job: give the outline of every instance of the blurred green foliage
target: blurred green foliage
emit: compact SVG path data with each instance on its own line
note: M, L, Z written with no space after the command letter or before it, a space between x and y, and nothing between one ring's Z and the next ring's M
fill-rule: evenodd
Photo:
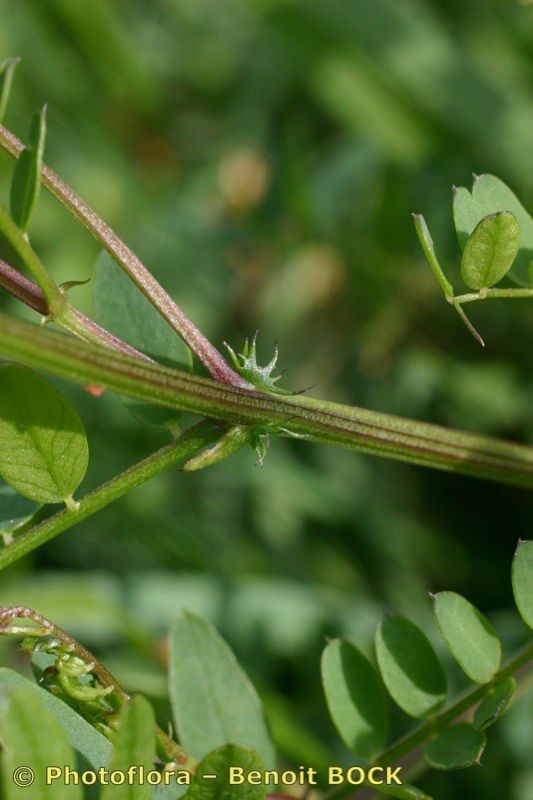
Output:
M512 0L155 0L91 0L90 4L61 0L0 1L0 58L21 55L6 123L24 136L33 111L48 102L47 161L115 226L189 314L218 344L224 338L237 347L258 327L260 359L266 362L277 339L287 387L309 386L318 396L519 440L533 441L530 303L482 303L471 312L488 343L482 351L442 299L415 240L410 211L423 211L454 279L460 260L451 217L451 185L470 183L470 173L493 172L507 182L530 209L533 201L533 172L529 169L533 120L533 10ZM533 503L523 491L300 443L276 441L260 470L250 450L198 475L163 474L1 575L0 604L28 604L92 646L126 686L154 698L161 722L168 719L163 668L164 632L183 607L208 616L231 643L262 692L282 758L288 763L350 762L349 753L337 742L319 686L319 655L326 635L343 635L371 645L371 633L385 611L406 614L430 631L427 590L452 589L466 595L491 618L509 653L526 635L512 610L509 567L516 540L531 531ZM492 735L482 770L428 775L420 785L440 799L528 800L533 788L530 697L516 704ZM163 442L165 434L135 421L117 398L62 385L83 413L93 457L84 486L92 487ZM59 282L91 277L98 247L50 197L43 195L32 223L32 242ZM5 203L13 164L0 156L0 193ZM70 292L84 312L91 313L91 284ZM432 642L452 671L454 691L465 681L436 640ZM3 296L0 307L31 315Z

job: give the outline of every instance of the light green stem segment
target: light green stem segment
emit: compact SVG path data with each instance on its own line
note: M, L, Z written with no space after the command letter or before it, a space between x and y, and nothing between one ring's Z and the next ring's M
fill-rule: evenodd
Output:
M456 296L453 299L455 303L461 304L488 299L533 299L533 288L487 288L479 291Z
M192 428L171 444L162 448L80 499L76 507L63 509L43 522L16 536L11 543L0 550L0 570L15 562L28 553L110 504L135 487L172 466L189 458L200 449L210 444L220 436L220 427L210 423L204 422Z
M521 445L363 409L297 396L280 396L243 389L154 364L144 363L0 314L0 355L72 380L104 386L110 390L145 402L191 412L213 419L232 423L265 425L266 433L280 431L304 436L314 441L329 443L408 462L533 488L533 448Z

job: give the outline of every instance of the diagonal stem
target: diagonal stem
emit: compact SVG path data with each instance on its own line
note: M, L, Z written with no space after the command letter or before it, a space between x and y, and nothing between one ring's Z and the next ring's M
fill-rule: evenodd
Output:
M234 371L207 338L194 324L157 281L136 255L84 200L80 197L47 165L43 165L42 174L42 181L45 187L78 219L117 262L159 312L184 341L215 380L237 386L249 386L244 379ZM0 146L13 157L18 158L24 149L24 144L10 131L0 124Z
M112 334L74 308L67 304L63 312L64 324L67 329L84 339L110 348L122 354L152 362L152 359ZM45 317L49 317L49 306L41 288L0 258L0 287Z
M189 458L201 448L212 443L220 434L220 428L215 425L203 422L189 429L174 442L162 448L113 478L79 500L76 508L64 508L52 516L15 537L12 542L0 550L0 570L17 561L25 555L113 502L132 489L174 465Z

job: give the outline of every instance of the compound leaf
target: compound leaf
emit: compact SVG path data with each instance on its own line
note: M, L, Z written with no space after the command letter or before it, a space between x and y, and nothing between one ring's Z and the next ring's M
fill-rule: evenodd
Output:
M460 245L463 250L470 235L482 219L488 215L496 212L507 211L512 213L516 217L521 231L520 250L508 275L516 283L523 286L530 286L533 282L529 267L533 262L533 219L515 195L503 181L492 175L486 174L475 177L472 193L464 187L455 188L453 205L454 221Z
M520 240L520 228L516 217L510 212L502 211L484 217L476 227L466 242L461 262L461 275L466 285L477 290L490 287L499 282L507 273L511 267L519 250Z
M493 628L485 617L465 598L454 592L447 591L438 593L433 597L434 611L438 627L451 652L465 673L474 681L481 684L491 681L499 668L501 659L501 644Z
M38 200L41 182L41 176L46 134L46 105L41 110L35 114L30 129L28 146L23 150L18 159L14 169L11 187L10 203L11 215L14 221L22 231L26 231Z
M119 730L114 740L115 751L109 767L110 771L127 772L132 765L144 767L145 774L154 768L155 742L155 723L154 714L150 705L142 696L137 696L122 706L119 717ZM108 784L104 786L101 795L101 800L150 800L152 789L148 783L126 783L119 785Z
M208 754L198 765L187 795L188 800L263 800L267 788L261 784L257 785L249 784L246 780L242 783L230 783L230 768L241 768L244 776L253 771L263 771L263 764L259 755L251 749L228 744Z
M198 760L217 747L229 743L250 747L257 751L268 768L274 764L274 754L264 717L262 706L256 691L228 646L209 622L186 611L176 622L170 634L169 651L169 669L170 691L175 725L183 748Z
M82 787L61 780L47 781L46 766L70 767L75 769L75 757L73 749L60 723L44 706L35 695L34 690L20 687L9 693L6 703L0 715L0 738L2 742L3 784L5 800L35 800L82 800ZM18 781L13 779L18 773Z
M362 759L370 761L384 748L387 737L388 724L385 692L377 675L370 663L360 651L351 643L337 639L328 643L323 652L321 663L322 680L330 714L337 729L346 746Z
M515 601L520 614L527 625L533 629L533 540L519 541L519 543L513 559L512 570L512 584Z
M445 673L429 641L423 632L412 621L400 616L392 616L384 619L376 633L376 650L377 660L384 683L395 702L409 715L418 718L432 714L442 706L446 698L447 682Z
M69 499L84 477L88 463L88 445L83 425L77 413L67 400L47 381L30 369L16 365L0 366L0 476L20 493L31 500L41 503L57 503Z
M483 731L477 730L471 723L459 723L448 728L441 732L436 738L429 741L424 750L424 755L430 766L436 769L449 771L465 768L479 763L486 744L486 737Z
M513 676L509 676L500 680L491 688L489 693L478 706L474 715L473 724L476 729L484 730L497 721L503 715L516 688L517 682Z

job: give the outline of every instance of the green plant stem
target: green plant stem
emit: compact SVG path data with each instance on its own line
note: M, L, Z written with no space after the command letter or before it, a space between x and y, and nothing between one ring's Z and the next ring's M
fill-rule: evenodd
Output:
M173 300L134 253L85 201L52 170L46 165L42 167L42 183L90 232L124 270L153 305L185 342L215 380L243 387L250 386L238 373L233 370L218 351ZM24 144L10 131L0 123L0 146L13 157L18 158L24 149Z
M81 498L76 509L62 508L59 512L15 537L12 542L0 550L0 571L35 549L108 505L135 487L179 462L188 459L199 449L212 443L220 434L220 428L213 424L203 422L197 425L187 431L176 441L162 448Z
M513 657L501 669L490 683L469 687L445 710L422 724L413 731L400 739L385 751L375 760L374 765L383 767L397 765L401 760L414 753L420 746L471 709L485 698L495 683L518 672L533 661L533 643L529 643ZM353 794L353 788L348 785L343 785L326 793L325 800L341 800L345 797L359 798L375 796L376 787L367 786Z
M27 239L4 208L0 204L0 231L5 237L21 259L39 285L45 297L51 316L59 318L66 305L66 299L54 282Z
M242 389L154 364L144 363L73 339L0 314L0 356L82 383L92 383L144 402L192 412L212 419L254 425L265 432L293 435L421 465L533 488L533 448L522 445L354 407L331 403L301 396L283 396Z
M488 288L475 292L456 296L452 299L456 303L462 304L487 299L516 299L533 298L533 288Z
M27 607L14 607L0 608L0 634L10 636L34 636L38 638L45 636L49 636L65 645L68 651L76 655L86 664L92 666L91 671L104 687L111 687L120 704L127 702L132 698L99 660L79 642L69 634L47 618ZM181 768L194 771L196 763L184 750L181 746L177 743L160 728L156 725L155 734L158 747L162 756L173 761ZM18 625L15 621L21 619L29 620L38 626L34 629Z

